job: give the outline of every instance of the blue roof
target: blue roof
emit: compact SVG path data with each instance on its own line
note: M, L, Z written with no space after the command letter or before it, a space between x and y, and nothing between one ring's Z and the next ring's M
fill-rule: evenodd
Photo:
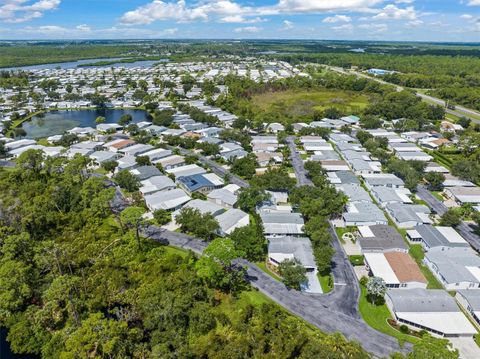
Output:
M184 185L190 192L194 192L204 187L216 186L215 185L215 184L211 182L201 174L195 174L197 175L186 176L182 176L177 179L177 181Z

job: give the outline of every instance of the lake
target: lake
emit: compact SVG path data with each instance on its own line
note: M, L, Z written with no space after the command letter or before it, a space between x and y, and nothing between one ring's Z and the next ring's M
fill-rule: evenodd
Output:
M77 127L90 127L95 128L97 117L102 116L106 118L106 123L117 123L122 116L126 114L132 115L133 119L132 123L136 123L149 120L148 112L141 110L117 109L99 109L97 110L74 110L68 111L64 110L47 112L42 116L36 116L21 125L27 134L27 138L41 138L63 134L67 131Z
M112 61L121 60L124 58L101 58L97 59L90 59L67 62L59 63L40 64L36 65L16 67L4 68L0 68L0 70L5 71L23 70L26 71L34 70L55 69L59 68L64 69L74 69L81 65L90 64L103 61ZM101 66L93 66L91 67L122 68L135 68L133 67L147 68L152 67L154 64L162 62L168 62L168 59L161 59L163 60L151 61L153 60L138 61L130 63L118 63L109 65Z

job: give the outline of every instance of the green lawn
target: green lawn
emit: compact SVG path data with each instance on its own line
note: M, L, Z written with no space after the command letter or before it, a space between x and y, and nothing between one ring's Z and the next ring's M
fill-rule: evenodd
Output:
M364 260L364 256L362 255L350 255L349 257L348 255L349 261L350 261L352 265L357 266L362 266L365 264Z
M409 253L419 266L428 283L427 288L430 289L443 289L443 287L433 274L428 267L423 264L424 253L421 244L415 244L410 246Z
M359 304L359 310L362 316L366 323L373 328L381 332L394 337L398 339L400 344L404 343L405 341L415 343L419 341L419 339L402 333L391 327L386 320L392 318L389 310L385 304L378 306L371 304L367 299L367 294L365 286L361 286L361 294Z
M265 262L256 262L255 264L263 271L273 278L279 281L283 281L281 280L283 279L269 269L267 267Z
M319 274L318 273L318 277L322 288L323 293L328 293L332 291L334 286L333 287L334 280L332 274L323 275Z
M431 191L432 195L437 199L438 199L438 200L443 202L444 200L444 199L440 192L435 191Z

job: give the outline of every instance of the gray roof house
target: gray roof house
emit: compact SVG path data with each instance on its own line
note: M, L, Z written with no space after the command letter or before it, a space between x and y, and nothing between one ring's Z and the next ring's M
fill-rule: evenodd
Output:
M210 202L198 199L194 199L185 204L182 208L182 209L176 210L173 214L173 218L177 217L181 210L185 208L190 208L196 210L197 210L202 214L210 214L213 216L217 216L225 212L224 208L220 206Z
M230 184L222 188L211 191L207 196L207 198L209 201L219 205L226 208L232 208L236 205L238 198L237 193L240 188L238 185Z
M145 196L145 201L148 207L152 212L159 209L168 210L176 210L182 207L182 205L189 201L191 199L183 190L179 189L175 189L168 191L160 191L150 195Z
M360 185L360 182L356 176L350 171L338 171L334 172L329 172L327 173L328 179L331 183L335 185L338 184L353 184Z
M371 192L374 197L383 207L390 203L400 203L411 204L414 202L410 198L411 192L406 188L394 188L379 186L377 186L372 188Z
M457 306L455 299L443 290L430 290L419 288L414 289L391 289L387 291L385 298L387 306L399 322L415 329L416 330L423 329L440 336L447 337L456 337L460 336L471 337L478 332L477 331Z
M470 246L468 242L460 236L456 230L451 227L436 226L428 225L421 225L407 231L407 237L412 242L420 242L426 251L430 250L432 248L440 247L444 249L448 247L454 247L469 248Z
M286 260L290 260L297 259L306 270L307 283L303 283L301 286L302 291L313 293L323 293L317 276L317 268L310 239L303 237L279 237L269 242L268 251L269 262L273 265L276 266Z
M150 151L151 150L155 148L151 145L145 144L137 144L130 146L120 150L118 152L122 153L126 155L135 156L139 156L146 152Z
M399 228L411 228L423 224L431 224L432 220L429 218L430 210L427 206L423 205L410 204L396 203L390 203L385 206L386 210Z
M383 224L387 225L388 221L384 214L375 204L368 202L359 202L357 203L349 203L347 206L347 212L343 214L343 219L346 226L369 226L379 224Z
M169 177L161 175L163 176L154 176L142 181L141 182L142 186L139 190L144 196L160 191L176 189L176 185Z
M139 181L142 181L150 178L156 176L161 176L162 174L159 169L154 166L141 166L129 171L135 176L136 176Z
M362 226L358 227L359 231L361 235L358 239L358 243L359 243L363 253L372 252L385 252L398 251L408 253L408 247L403 238L393 227L386 225L374 225L372 226Z
M376 186L382 186L394 188L400 188L404 187L404 182L400 178L393 174L385 173L379 173L377 174L363 174L362 176L364 180L367 187L371 189Z
M219 224L220 228L218 232L219 236L227 236L231 234L235 229L243 227L248 226L250 222L249 214L246 213L238 209L232 208L234 209L229 209L225 212L215 217L215 218Z
M260 215L263 225L264 232L265 236L277 237L280 236L299 236L304 234L304 220L300 213L261 213Z
M477 324L480 324L480 291L476 290L458 290L455 297L457 301L469 314L473 318Z
M437 247L429 250L425 255L424 262L447 290L470 289L476 289L480 288L480 257L470 248L441 248Z
M359 185L353 184L344 184L340 185L337 185L336 188L341 191L349 198L349 202L355 203L356 202L372 202L372 200L369 194L364 188Z

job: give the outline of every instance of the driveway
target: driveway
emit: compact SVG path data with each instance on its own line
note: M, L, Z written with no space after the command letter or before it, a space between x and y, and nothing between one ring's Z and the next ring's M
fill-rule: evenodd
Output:
M450 342L453 344L454 348L459 349L460 359L476 359L480 358L480 348L475 342L473 338L449 338Z

